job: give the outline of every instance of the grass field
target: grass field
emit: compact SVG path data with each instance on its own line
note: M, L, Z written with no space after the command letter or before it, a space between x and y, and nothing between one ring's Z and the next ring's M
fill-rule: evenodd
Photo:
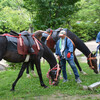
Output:
M100 95L100 87L97 88L92 91L88 90L83 90L75 81L73 71L71 76L69 73L67 68L68 79L69 81L65 83L62 83L63 80L61 78L59 85L57 86L51 86L49 85L49 81L46 76L47 73L49 69L49 65L47 63L43 64L42 65L42 71L44 83L48 86L50 87L45 89L44 88L40 86L38 75L37 77L33 77L31 73L30 72L31 78L26 78L26 74L25 71L22 77L18 82L15 88L15 91L13 92L10 91L12 84L15 80L19 72L19 70L18 69L14 70L15 69L8 68L7 71L0 72L0 100L100 100L99 97L100 99L99 93ZM81 63L82 69L89 75L82 75L80 72L80 77L82 81L82 85L89 85L95 82L100 81L100 76L99 74L95 74L89 67L86 63ZM35 73L37 73L36 70L35 68Z

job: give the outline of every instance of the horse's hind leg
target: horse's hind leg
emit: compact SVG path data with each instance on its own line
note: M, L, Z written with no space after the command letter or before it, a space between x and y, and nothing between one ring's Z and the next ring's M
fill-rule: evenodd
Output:
M34 71L34 63L32 62L30 63L31 73L32 73L35 78L36 76L36 75ZM30 78L31 77L29 73L29 66L27 66L26 71L27 77Z
M29 62L24 62L19 73L17 78L12 85L12 87L11 91L14 91L15 90L15 86L17 82L21 77L22 76L25 69L29 64Z
M81 68L77 59L75 55L74 56L74 60L80 72L82 71L82 68Z
M34 63L32 62L30 63L31 73L32 73L35 78L36 76L36 75L34 71Z
M74 60L80 72L85 75L87 73L85 72L84 72L80 66L78 61L75 55L74 56Z
M31 77L29 73L29 66L27 66L26 69L27 78L30 78Z

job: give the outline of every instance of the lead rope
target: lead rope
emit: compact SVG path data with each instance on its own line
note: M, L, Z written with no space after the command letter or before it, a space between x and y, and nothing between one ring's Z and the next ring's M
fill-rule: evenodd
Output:
M51 78L49 74L51 70L57 70L56 78L53 80L57 81L57 79L59 74L60 68L58 63L57 65L53 67L53 68L49 70L47 74L47 78L49 79L49 83L50 85L54 85L55 83L55 82L51 83Z
M57 66L57 71L56 78L54 79L56 82L59 74L60 68L58 63Z

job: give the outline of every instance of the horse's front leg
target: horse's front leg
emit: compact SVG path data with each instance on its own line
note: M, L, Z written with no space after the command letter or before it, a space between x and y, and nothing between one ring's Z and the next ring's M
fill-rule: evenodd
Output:
M40 59L36 60L36 64L35 62L36 67L39 77L40 83L42 87L46 88L48 87L44 84L41 71L40 64Z
M16 84L19 79L20 79L23 74L23 72L24 72L26 67L29 66L29 62L24 62L19 73L17 78L12 85L12 87L11 91L14 91L15 89Z

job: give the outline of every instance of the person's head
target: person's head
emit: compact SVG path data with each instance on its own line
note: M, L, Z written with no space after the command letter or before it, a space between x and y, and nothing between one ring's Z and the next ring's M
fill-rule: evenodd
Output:
M65 39L66 31L62 31L64 30L60 31L59 36L60 37L63 39L64 37Z

